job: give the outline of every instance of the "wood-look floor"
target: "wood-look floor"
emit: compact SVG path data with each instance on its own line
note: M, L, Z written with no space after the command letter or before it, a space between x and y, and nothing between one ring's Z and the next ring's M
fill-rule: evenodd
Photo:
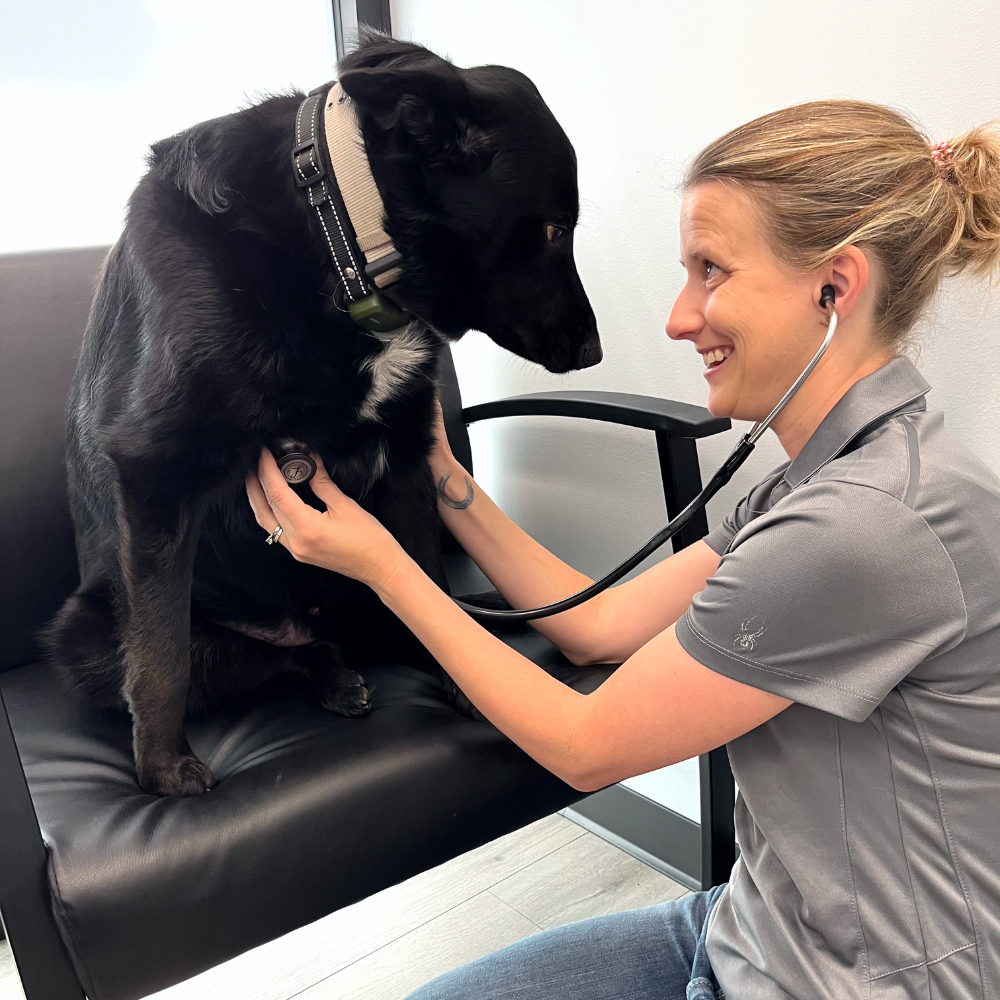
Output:
M185 982L154 995L155 1000L379 1000L398 1000L426 980L490 951L544 929L581 918L642 906L685 895L684 887L561 816L553 815L256 949ZM5 941L0 949L0 1000L21 1000L22 995L8 948Z

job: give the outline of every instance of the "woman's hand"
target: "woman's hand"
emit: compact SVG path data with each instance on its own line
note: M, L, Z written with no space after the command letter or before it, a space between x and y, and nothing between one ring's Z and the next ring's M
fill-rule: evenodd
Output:
M344 494L331 480L319 456L314 454L317 470L310 484L314 494L325 504L326 510L321 512L303 502L287 484L269 450L263 448L257 471L247 475L246 488L257 522L265 532L272 533L278 526L282 528L278 541L295 559L343 574L366 584L376 590L386 582L407 557L398 543L379 521Z
M452 453L445 426L443 412L439 399L435 399L435 414L433 426L433 442L428 459L435 485L442 476L450 472L454 473L460 466Z
M451 451L444 422L443 412L439 399L436 399L432 446L428 458L428 462L439 502L439 510L446 524L450 527L450 510L465 511L473 501L475 491L467 470L460 464Z

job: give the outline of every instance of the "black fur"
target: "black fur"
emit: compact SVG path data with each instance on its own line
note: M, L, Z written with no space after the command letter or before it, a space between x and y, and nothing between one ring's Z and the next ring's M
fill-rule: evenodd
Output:
M282 96L200 125L155 145L98 289L68 405L67 458L82 582L48 632L51 652L78 688L103 705L127 705L132 714L136 765L141 787L158 794L193 794L212 786L212 772L192 754L182 731L185 712L239 696L279 670L302 669L314 680L323 705L347 715L367 712L371 698L362 678L344 666L338 652L415 657L415 640L364 587L295 560L279 546L265 546L242 486L262 447L282 436L304 441L321 455L338 484L377 516L440 586L446 586L440 554L435 496L427 464L437 361L443 343L477 327L509 350L559 372L600 360L595 321L572 260L572 233L578 210L573 149L529 79L502 66L461 70L418 46L369 34L340 67L340 82L363 111L363 139L386 210L386 229L403 255L403 276L392 292L413 315L408 366L390 398L371 408L374 369L385 345L361 332L336 308L334 278L318 222L292 177L293 120L303 95ZM566 229L562 238L546 239L547 223ZM292 635L307 645L275 644Z

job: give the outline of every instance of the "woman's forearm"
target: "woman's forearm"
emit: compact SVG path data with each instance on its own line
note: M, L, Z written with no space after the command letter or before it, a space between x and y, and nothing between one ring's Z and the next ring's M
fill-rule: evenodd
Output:
M381 600L408 626L486 718L539 763L576 788L586 779L592 748L587 746L580 727L586 697L560 682L474 622L443 593L409 557L401 554L395 571L375 587Z
M719 556L700 541L648 569L638 577L605 592L576 609L531 623L574 663L621 662L678 619L718 566ZM526 608L552 603L577 592L593 582L548 551L508 518L453 458L432 466L439 495L439 511L449 530L513 607Z
M562 561L515 524L474 481L457 461L452 460L433 469L439 500L438 507L445 525L508 602L516 609L548 604L576 593L594 581ZM598 643L595 629L601 596L581 608L532 623L536 628L575 662L589 662Z

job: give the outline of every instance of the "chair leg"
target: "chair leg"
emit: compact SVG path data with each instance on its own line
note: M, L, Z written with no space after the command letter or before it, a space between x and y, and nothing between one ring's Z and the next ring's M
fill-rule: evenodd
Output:
M736 856L734 817L735 785L725 746L700 756L701 838L702 845L701 880L703 889L708 889L728 879ZM673 518L699 493L702 488L696 442L693 438L672 437L664 432L656 432L656 439L663 489L669 518ZM703 537L708 531L706 514L702 510L672 539L675 552Z
M728 880L736 858L734 813L735 803L735 782L730 768L727 751L724 745L699 757L701 804L701 888L706 890Z
M661 431L655 434L663 490L669 520L673 518L697 496L702 487L696 441L692 438L673 437ZM705 511L701 511L671 540L675 552L700 539L709 532Z
M11 947L26 1000L85 1000L85 995L71 963L54 918L47 874L47 855L2 696L0 692L0 802L4 803L0 817L0 915Z

